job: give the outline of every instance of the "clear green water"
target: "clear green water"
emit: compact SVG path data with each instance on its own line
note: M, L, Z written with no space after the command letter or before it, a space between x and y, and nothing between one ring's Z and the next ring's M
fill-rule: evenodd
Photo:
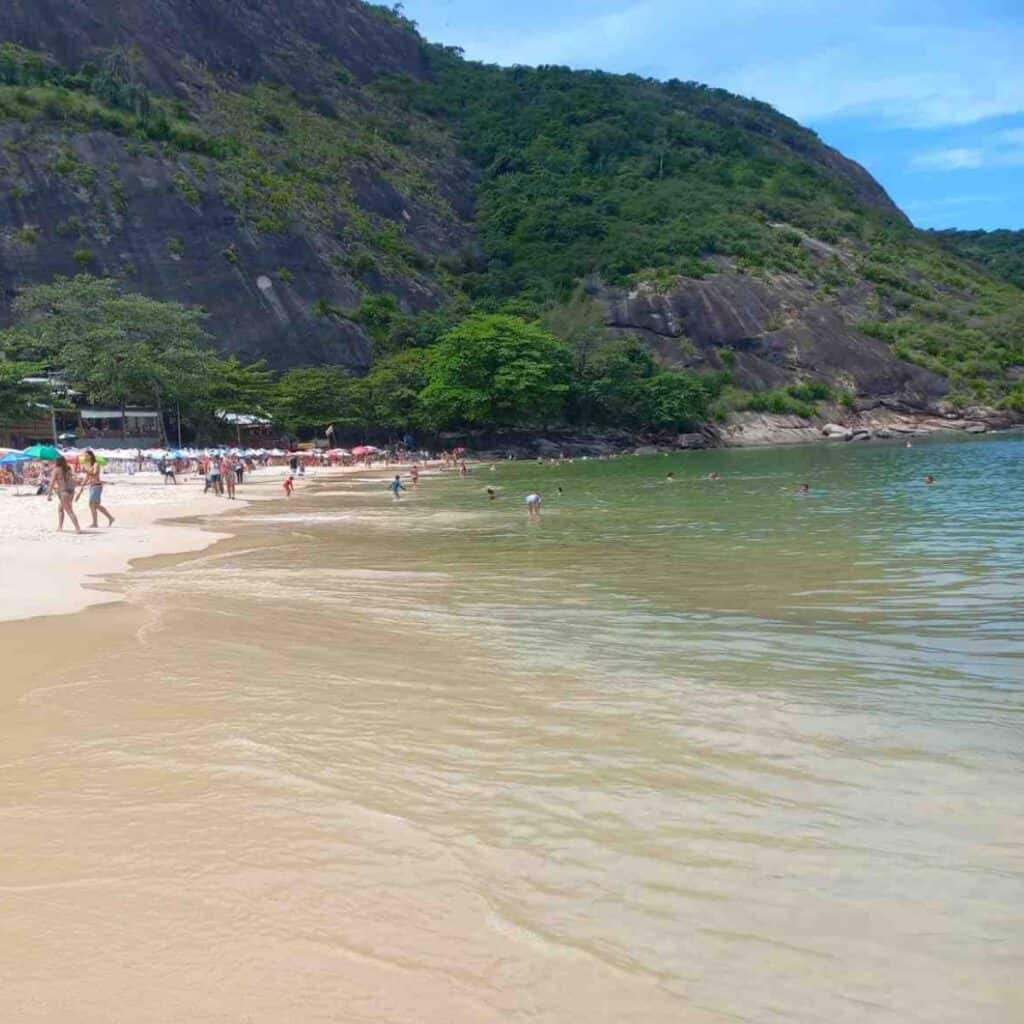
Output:
M1024 439L716 452L476 470L469 478L425 476L417 493L393 504L381 481L313 482L286 505L237 515L238 539L178 566L142 570L128 579L137 630L104 635L104 666L84 664L32 692L25 713L44 737L26 761L7 847L26 888L78 873L112 888L15 906L20 951L82 913L90 926L19 976L51 976L99 942L115 952L82 976L148 1020L485 1021L1014 1022L1024 1018L1024 820L1020 781L1024 758ZM546 498L541 523L527 523L522 496L536 487ZM122 993L139 960L150 963L145 997ZM197 944L214 942L216 964L195 955ZM94 994L97 1021L113 1004Z

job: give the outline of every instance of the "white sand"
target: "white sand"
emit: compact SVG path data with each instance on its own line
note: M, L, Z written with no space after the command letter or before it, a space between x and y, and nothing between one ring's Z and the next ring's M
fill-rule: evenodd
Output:
M29 488L0 487L0 621L76 612L90 605L119 600L119 595L87 587L92 578L127 570L132 559L200 550L229 535L189 526L161 523L157 520L221 513L244 505L248 500L282 497L283 467L257 470L238 491L238 501L203 494L203 481L193 477L176 486L164 484L156 472L107 476L103 502L116 520L110 528L101 513L99 529L88 528L91 520L86 495L74 505L84 534L78 536L67 519L63 534L56 531L58 503L30 493Z
M289 472L284 466L265 468L246 474L246 483L237 489L237 500L203 494L203 478L179 476L179 485L165 485L157 472L143 472L134 476L109 474L105 478L104 504L116 519L111 528L100 513L98 529L93 530L86 495L74 505L84 534L78 536L69 520L61 533L56 532L58 502L31 493L31 488L0 487L0 622L80 611L90 605L120 601L119 594L95 589L89 584L100 577L129 570L132 560L160 555L200 551L231 534L198 527L162 522L193 516L211 516L244 507L249 501L285 498L281 484ZM389 476L409 469L405 464L368 470L364 467L317 468L296 479L296 496L310 480L355 475Z

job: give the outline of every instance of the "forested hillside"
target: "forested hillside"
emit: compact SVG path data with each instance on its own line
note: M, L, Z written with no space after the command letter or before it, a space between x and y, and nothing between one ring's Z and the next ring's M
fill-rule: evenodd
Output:
M0 10L0 324L12 320L16 296L30 286L80 274L117 281L125 291L206 309L205 330L219 350L281 369L328 365L401 377L407 398L425 388L424 355L475 315L468 339L481 337L480 316L510 317L541 328L566 347L565 392L557 418L634 427L694 419L653 412L658 383L610 399L607 380L675 373L705 416L745 408L813 413L821 403L924 409L978 404L1024 406L1024 307L1017 236L926 233L915 230L866 171L772 108L704 85L563 69L486 67L420 38L399 12L350 0L228 0L211 8L179 0L140 0L125 14L115 0L17 0ZM507 340L508 320L491 321L483 335ZM431 422L443 423L435 388Z
M949 251L983 266L996 275L1024 289L1024 230L1002 230L986 231L947 230L930 232Z

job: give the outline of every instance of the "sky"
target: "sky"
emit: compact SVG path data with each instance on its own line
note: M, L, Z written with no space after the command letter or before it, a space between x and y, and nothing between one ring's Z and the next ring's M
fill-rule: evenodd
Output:
M404 9L429 40L463 47L468 58L502 64L554 64L701 82L763 100L816 131L824 141L866 166L918 227L1024 228L1024 0L657 0L405 0Z

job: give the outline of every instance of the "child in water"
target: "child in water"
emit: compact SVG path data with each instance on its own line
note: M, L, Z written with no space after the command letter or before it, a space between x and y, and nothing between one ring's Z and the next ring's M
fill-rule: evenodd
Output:
M294 488L294 482L292 476L289 475L283 482L283 486L286 496L290 497Z

